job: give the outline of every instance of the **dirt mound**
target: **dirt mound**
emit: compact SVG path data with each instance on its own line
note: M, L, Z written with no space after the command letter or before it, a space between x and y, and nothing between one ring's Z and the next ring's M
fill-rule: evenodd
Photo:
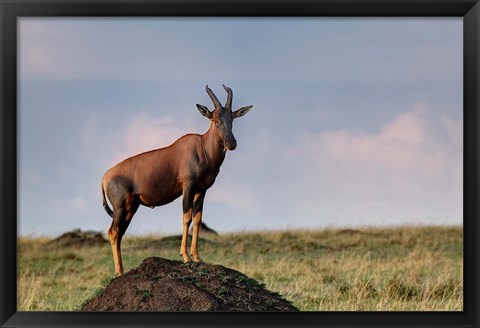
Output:
M214 265L202 263L185 263L156 257L152 257L144 260L140 266L119 277L112 280L105 289L82 306L82 311L299 311L289 302L282 298L279 294L266 290L263 285L239 272L220 265Z
M80 229L76 229L69 232L67 232L56 238L46 244L50 247L77 247L75 248L94 246L102 246L109 243L103 236L102 232L90 231L81 231Z

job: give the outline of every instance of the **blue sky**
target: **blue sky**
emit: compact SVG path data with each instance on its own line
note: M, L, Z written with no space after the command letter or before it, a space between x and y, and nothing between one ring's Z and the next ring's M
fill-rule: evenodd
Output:
M253 110L233 123L238 149L228 153L215 184L206 194L204 222L221 232L242 230L420 224L462 224L463 186L462 22L461 18L382 19L350 18L245 18L71 19L21 18L19 26L19 228L20 234L53 235L75 228L106 230L112 221L101 206L100 179L104 172L121 160L140 152L168 145L185 133L205 133L210 123L195 109L195 103L212 106L204 88L207 83L223 103L226 96L221 84L229 85L234 91L233 106L255 105ZM128 234L181 232L181 201L151 210L141 206L129 227Z

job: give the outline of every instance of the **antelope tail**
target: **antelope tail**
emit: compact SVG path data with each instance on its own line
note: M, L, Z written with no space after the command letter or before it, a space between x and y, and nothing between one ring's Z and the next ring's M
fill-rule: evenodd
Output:
M108 215L113 218L113 212L108 205L108 204L105 197L105 192L104 188L103 179L101 184L102 192L102 196L103 206Z

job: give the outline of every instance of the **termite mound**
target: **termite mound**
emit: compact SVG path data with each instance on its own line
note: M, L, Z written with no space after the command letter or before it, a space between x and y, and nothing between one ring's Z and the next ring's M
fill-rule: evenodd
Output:
M152 257L144 260L140 266L112 280L104 290L97 291L95 296L83 304L81 311L297 311L299 310L277 293L268 291L264 285L235 270L223 266L203 263L185 263L156 257Z
M79 229L74 229L74 230L67 232L52 240L47 243L47 247L52 248L58 248L71 247L75 248L90 247L98 247L110 244L104 237L102 233L100 232L90 230L88 231L83 231Z

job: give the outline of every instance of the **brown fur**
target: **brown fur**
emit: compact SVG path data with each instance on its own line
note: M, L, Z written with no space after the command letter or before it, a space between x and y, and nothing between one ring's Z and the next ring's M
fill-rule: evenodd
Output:
M107 171L102 178L102 197L104 208L113 219L111 226L108 230L117 274L123 274L123 269L120 244L123 236L132 218L140 205L151 207L160 206L170 203L181 195L183 196L183 229L180 253L186 263L191 260L187 252L187 239L188 229L193 219L193 229L191 251L194 261L200 262L197 245L199 227L202 221L203 203L207 189L212 186L218 174L227 149L232 150L236 148L236 141L231 130L233 118L243 116L252 106L244 107L232 113L231 108L218 107L212 112L200 105L196 105L200 112L212 121L210 127L204 135L190 134L181 137L170 146L139 154L124 160ZM113 210L109 208L105 198L105 193L112 205ZM231 100L231 90L224 86ZM213 100L211 91L207 86L207 91Z

